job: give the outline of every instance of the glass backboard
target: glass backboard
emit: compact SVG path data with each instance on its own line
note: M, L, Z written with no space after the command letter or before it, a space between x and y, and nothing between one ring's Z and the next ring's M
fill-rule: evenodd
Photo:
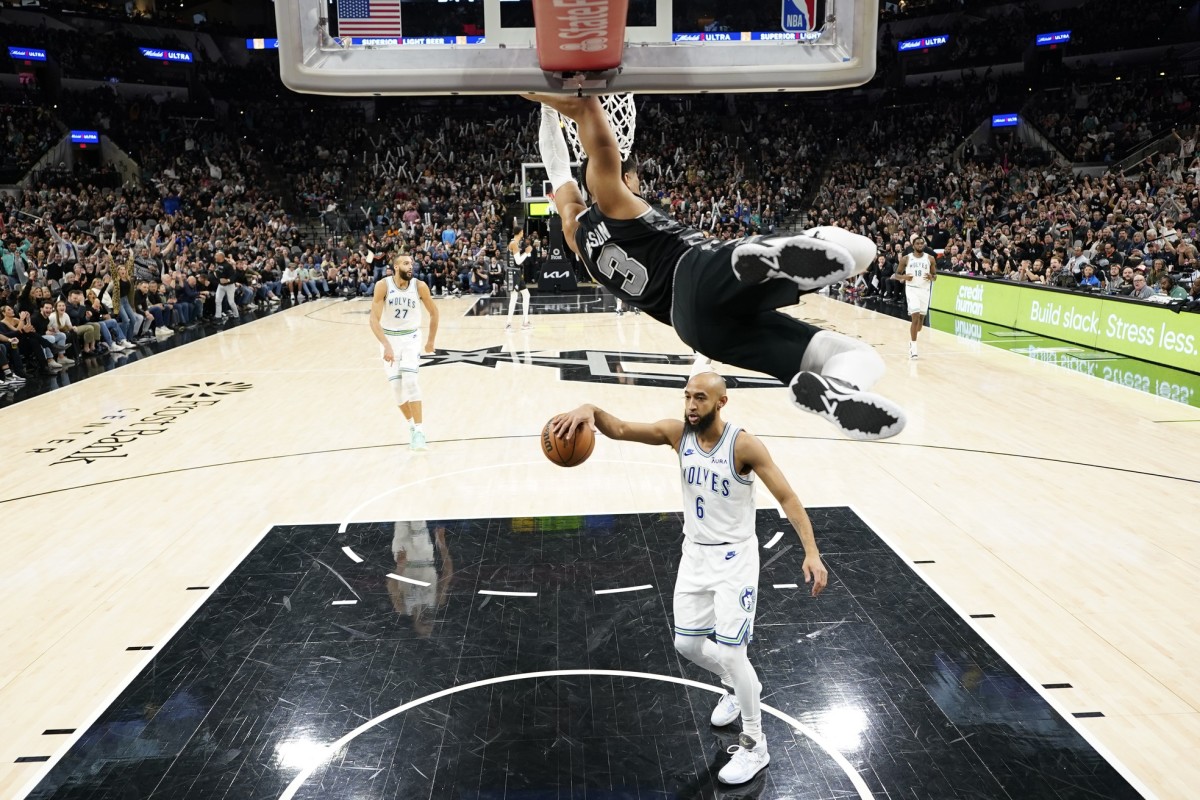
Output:
M337 95L512 94L533 91L637 92L648 93L778 91L830 89L861 85L874 75L879 0L630 0L621 68L582 76L542 71L535 47L533 0L481 0L477 2L432 0L290 0L275 3L282 79L294 91ZM603 5L607 0L553 0L568 5Z

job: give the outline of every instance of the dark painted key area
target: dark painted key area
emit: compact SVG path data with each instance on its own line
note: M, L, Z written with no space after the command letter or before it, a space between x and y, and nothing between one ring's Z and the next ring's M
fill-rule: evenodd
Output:
M764 728L773 761L753 782L737 788L715 783L740 726L712 729L707 717L720 695L687 682L716 685L716 678L677 657L672 645L670 606L681 535L678 514L461 520L353 525L341 535L335 525L275 527L60 761L30 797L76 800L279 798L304 767L317 765L295 798L509 800L827 799L856 798L1061 800L1140 797L1117 772L848 508L809 509L831 577L826 593L814 600L804 588L799 538L774 511L758 512L760 543L784 530L783 538L762 553L758 614L750 656L763 684ZM324 758L327 746L353 733L353 738Z

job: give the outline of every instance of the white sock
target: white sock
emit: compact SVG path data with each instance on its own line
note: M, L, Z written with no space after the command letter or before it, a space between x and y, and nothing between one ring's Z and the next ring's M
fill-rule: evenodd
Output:
M415 432L419 432L423 433L423 423L414 423L412 426L412 430Z
M694 360L689 373L689 379L701 373L715 371L712 366L712 360L706 356L697 352L694 356Z
M761 721L760 686L756 673L748 658L745 645L738 646L714 645L715 648L723 648L719 651L721 664L728 670L730 683L734 688L739 703L743 732L754 739L757 747L765 744Z
M871 346L842 334L831 331L819 331L813 338L805 350L799 370L815 372L823 376L840 380L850 384L860 390L867 390L881 378L885 371L885 364Z

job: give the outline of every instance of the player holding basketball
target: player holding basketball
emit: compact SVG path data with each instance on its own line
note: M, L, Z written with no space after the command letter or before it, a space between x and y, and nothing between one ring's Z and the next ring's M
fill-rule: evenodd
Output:
M529 321L529 309L530 293L527 287L527 278L524 265L530 257L533 246L523 243L524 231L517 231L513 239L508 246L509 255L508 268L508 287L510 295L508 315L505 330L510 331L513 327L513 319L519 294L522 301L522 330L528 330L532 327Z
M771 375L790 387L794 405L829 420L851 439L880 439L897 435L905 425L905 414L893 401L867 391L884 373L883 362L870 346L849 337L802 322L777 310L797 303L799 296L864 271L877 255L872 240L834 227L819 227L797 236L758 236L732 241L705 238L701 232L675 222L641 199L635 165L622 159L616 138L598 98L532 94L531 99L543 103L539 142L568 245L582 260L593 278L622 300L673 327L685 344L715 360ZM574 119L586 155L582 167L582 185L595 201L589 207L570 171L570 158L560 125L559 113Z
M413 258L402 253L394 259L394 274L375 284L370 320L372 333L382 346L382 357L385 362L386 372L400 409L410 427L410 448L415 451L427 449L424 430L421 393L418 382L418 369L421 349L420 344L421 306L429 313L429 331L424 346L424 352L433 352L438 323L438 312L426 283L413 277Z
M917 336L923 326L924 317L928 312L933 282L937 279L935 258L925 251L926 241L918 235L912 242L913 252L901 256L898 269L891 279L907 282L906 291L907 309L910 316L910 340L909 353L910 359L917 359Z
M733 758L717 773L721 783L740 784L750 780L769 763L770 758L762 728L760 706L761 684L746 655L755 617L759 571L759 551L755 528L754 480L757 476L774 496L798 534L806 552L802 570L815 598L827 584L827 573L817 549L811 523L801 503L760 439L720 419L728 399L725 380L713 371L694 374L684 389L684 420L665 419L650 424L625 422L594 406L586 405L550 420L556 436L569 437L583 425L591 425L612 439L671 446L679 455L682 482L684 515L682 555L673 595L674 645L683 656L720 677L727 690L709 717L714 726L729 725L741 715L742 727L738 745L730 749Z

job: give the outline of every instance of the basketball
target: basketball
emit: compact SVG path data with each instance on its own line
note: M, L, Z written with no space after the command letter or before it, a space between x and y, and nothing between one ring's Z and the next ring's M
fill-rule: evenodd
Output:
M592 428L586 424L577 429L573 437L569 440L559 438L553 433L550 420L543 428L541 435L542 450L548 459L559 466L568 467L573 467L585 462L592 452L596 440Z

